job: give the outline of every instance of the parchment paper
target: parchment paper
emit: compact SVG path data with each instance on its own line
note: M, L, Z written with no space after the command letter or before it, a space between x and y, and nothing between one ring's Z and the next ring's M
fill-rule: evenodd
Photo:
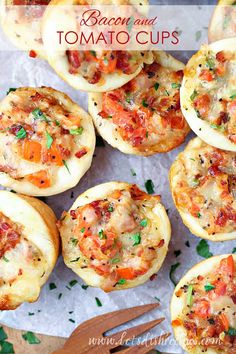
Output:
M88 288L84 290L81 286L84 282L65 266L61 256L47 284L43 287L39 300L32 304L24 304L14 311L0 312L0 322L12 327L50 335L63 336L68 336L77 325L94 316L107 312L123 308L154 302L160 300L160 308L145 317L145 321L164 316L166 320L151 332L154 336L165 331L171 331L170 321L169 306L174 287L169 278L170 266L181 262L175 273L175 279L178 281L188 269L202 259L196 252L196 246L200 239L192 235L183 224L176 209L173 204L168 181L168 171L176 155L184 149L184 144L172 152L147 158L125 155L105 144L105 146L96 148L92 166L76 187L56 196L45 198L46 202L50 205L59 218L64 209L68 210L75 199L80 193L97 184L113 180L124 181L137 184L144 189L144 184L147 179L152 179L155 186L155 193L162 195L162 201L166 208L172 224L172 239L167 257L156 279L136 288L122 291L118 291L107 294L97 288ZM86 110L87 108L87 94L74 90L57 76L47 63L41 60L30 59L25 52L0 52L0 99L4 97L9 87L28 86L50 86L66 93ZM209 242L210 250L213 254L231 253L236 244L232 242L221 242L216 244ZM184 353L172 337L165 346L158 349L174 353ZM191 53L178 53L185 61ZM103 306L98 308L95 297L99 298ZM52 290L48 289L50 283L55 283L56 288ZM181 253L177 258L174 252L181 249ZM79 282L72 286L68 285L73 280ZM143 317L134 323L144 322ZM136 172L136 176L132 176L131 169ZM189 240L189 248L185 243ZM189 139L194 135L190 134Z

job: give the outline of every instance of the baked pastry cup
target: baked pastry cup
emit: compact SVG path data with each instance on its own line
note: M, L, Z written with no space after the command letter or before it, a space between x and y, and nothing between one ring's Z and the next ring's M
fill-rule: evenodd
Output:
M235 107L236 105L235 79L236 75L236 42L235 38L229 38L207 45L202 46L200 50L190 59L185 69L183 83L180 91L182 111L192 130L203 140L209 144L225 150L236 151Z
M180 281L176 287L171 302L171 315L173 328L175 337L181 346L187 353L194 354L199 354L203 353L212 354L230 354L235 353L235 294L236 290L235 286L236 276L236 255L226 255L212 257L197 264L187 272L185 276Z
M142 191L135 185L119 182L109 182L91 188L78 197L69 211L63 213L59 229L62 240L64 262L90 286L102 288L106 292L134 287L144 283L161 267L166 255L171 234L170 222L159 196L151 196Z
M198 138L194 138L189 143L183 152L180 153L171 167L169 175L171 189L174 202L184 223L190 230L196 236L213 241L222 241L236 239L236 210L235 187L235 176L236 172L235 159L235 153L218 149L207 144Z
M63 10L63 6L69 6L72 10L72 5L81 5L81 0L52 0L50 5L45 12L43 22L43 40L48 62L61 78L74 88L90 92L105 92L122 86L136 76L141 70L144 63L151 63L153 59L152 53L148 51L142 52L138 51L112 50L104 50L96 51L92 50L82 51L78 51L78 44L71 45L63 40L56 40L52 37L52 33L57 33L56 23L60 23L60 30L66 32L71 31L78 32L78 26L75 14L71 11L66 14ZM140 2L135 0L131 1L119 0L113 1L95 1L96 5L113 4L132 4L140 4ZM146 1L141 1L141 4L146 4ZM94 4L94 1L90 1L90 5ZM61 5L58 8L54 5ZM60 8L62 5L62 11Z
M151 64L145 64L142 70L136 77L120 88L115 90L103 93L90 93L88 107L96 128L99 133L109 144L125 153L138 155L147 156L157 153L168 152L181 144L185 139L190 129L180 109L180 97L179 93L182 81L183 75L184 64L174 58L170 55L162 51L153 52L154 62Z
M50 0L30 0L28 4L26 0L3 0L1 4L1 14L0 19L1 25L4 31L7 36L16 47L20 49L29 51L29 54L32 58L37 56L46 59L43 44L41 30L43 14L47 6L50 2Z
M209 42L213 42L226 38L236 37L235 21L236 17L236 13L234 5L236 4L235 0L219 0L211 19L208 31Z
M38 196L48 196L62 192L76 185L84 174L90 167L95 146L95 134L91 117L65 94L48 87L36 88L25 87L11 91L0 103L0 184L23 194Z
M52 210L44 203L37 199L2 190L0 193L0 310L12 310L16 308L24 302L33 302L37 300L42 286L46 282L56 263L59 249L59 236L56 224L56 218Z

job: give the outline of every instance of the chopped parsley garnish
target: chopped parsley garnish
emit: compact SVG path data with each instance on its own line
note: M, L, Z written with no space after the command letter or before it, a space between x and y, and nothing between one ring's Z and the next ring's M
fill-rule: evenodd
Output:
M197 187L199 184L200 183L199 179L194 178L191 182L191 187Z
M53 142L53 137L49 134L47 130L46 129L45 135L46 133L46 143L47 149L50 149Z
M196 90L194 89L193 93L191 94L190 99L191 101L195 101L194 100L197 96L198 94Z
M9 259L4 256L3 255L3 259L5 262L9 262Z
M5 341L1 342L0 343L0 353L3 354L13 354L15 353L14 348L12 343Z
M17 132L15 136L16 136L17 139L21 139L26 138L27 134L25 129L22 127L21 128L21 129Z
M176 250L175 249L174 254L176 258L182 253L181 250Z
M55 120L55 122L56 126L60 126L60 122L57 120Z
M134 240L133 246L139 245L141 241L141 234L140 233L136 233L133 235L132 236L133 242Z
M0 327L0 342L1 342L7 339L8 338L7 335L4 330L3 327Z
M96 51L92 50L90 50L90 52L95 58L96 56Z
M205 240L201 240L198 244L196 248L196 250L199 256L200 256L204 258L209 258L214 255L209 251L209 246L207 241Z
M218 125L213 123L209 125L211 126L210 127L217 130L224 131L225 131L225 129L224 125Z
M154 184L152 180L150 179L145 182L145 187L148 193L149 194L153 194L154 192Z
M85 227L84 227L79 231L82 233L86 232L85 231Z
M49 123L50 121L39 108L36 108L36 109L32 111L32 113L34 117L35 120L41 120L46 122Z
M154 85L155 90L157 91L160 85L157 81Z
M172 83L171 86L173 89L176 89L181 87L181 84L177 83Z
M230 99L234 100L236 97L236 93L232 95L231 94Z
M32 312L30 312L29 311L28 316L32 316L36 314Z
M135 171L131 168L130 170L132 175L132 176L136 176L137 175Z
M78 243L78 239L72 238L71 237L70 242L74 245L72 246L76 246Z
M79 127L75 129L70 129L70 134L73 135L81 135L82 134L84 129L82 128L84 127Z
M109 212L113 212L114 210L113 206L109 206L108 209Z
M192 305L193 289L193 285L190 284L188 287L187 296L187 305L191 307Z
M165 89L165 92L168 97L170 95L168 91Z
M64 160L62 160L64 165L66 168L69 174L71 174L71 173L68 166L66 161Z
M236 328L229 327L228 331L225 333L228 334L230 336L236 336Z
M111 263L114 264L119 263L120 262L120 258L116 257L118 258L115 258L111 259Z
M144 107L148 107L148 104L144 98L142 101L142 106Z
M70 263L76 262L79 261L80 257L78 257L75 259L70 261Z
M33 332L29 331L27 332L23 334L22 333L22 338L30 344L38 344L42 342L37 338Z
M236 246L234 249L233 247L232 253L235 254L236 252Z
M205 291L207 292L211 290L215 289L215 286L211 284L208 282L204 287Z
M201 213L199 211L197 214L198 219L199 218L201 218Z
M177 283L173 277L174 275L174 273L176 270L180 265L179 261L178 263L171 265L170 271L169 275L170 279L175 286L177 285Z
M73 281L72 279L69 283L70 288L71 287L75 286L78 282L75 278Z
M69 321L73 323L75 323L75 320L74 320L70 318Z
M212 56L208 56L206 59L206 66L211 70L213 70L215 67L215 61L213 57Z
M106 235L104 233L103 229L101 229L98 234L100 239L106 239Z
M58 298L58 300L60 300L62 296L62 293L59 293Z
M140 221L140 225L143 227L146 227L148 222L147 219L144 219Z
M88 290L86 289L90 286L83 284L82 283L81 288L84 290Z
M126 283L126 279L121 278L117 283L117 284L122 285L124 285Z
M98 307L102 307L102 304L100 300L98 299L100 298L95 297L96 303Z
M52 290L56 289L57 287L55 283L49 283L49 289Z
M13 92L17 90L17 88L9 88L6 94L7 95L11 92Z

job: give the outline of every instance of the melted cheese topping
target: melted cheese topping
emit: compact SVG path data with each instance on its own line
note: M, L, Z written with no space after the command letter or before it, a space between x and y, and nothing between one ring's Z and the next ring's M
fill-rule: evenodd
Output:
M180 211L191 215L208 235L214 235L218 233L230 233L236 230L236 157L235 153L227 152L213 147L202 142L198 137L190 142L185 151L180 154L171 169L170 177L173 197L177 207Z
M129 188L119 189L114 189L103 199L96 199L90 203L79 206L75 209L71 209L69 213L64 213L62 217L61 233L63 241L63 250L66 263L71 267L78 267L86 271L90 269L103 278L101 286L105 291L110 291L123 286L125 288L130 281L134 281L139 278L147 274L153 266L156 261L161 262L161 256L158 260L158 254L167 247L168 241L162 232L160 226L160 220L155 215L154 209L158 205L160 198L157 196L150 196L138 189L137 186L129 186Z
M178 318L172 321L173 327L183 326L186 331L188 340L186 344L189 350L193 349L196 346L200 346L204 349L214 348L214 353L235 354L236 341L236 265L232 255L223 258L209 274L199 275L196 278L188 279L188 282L180 287L174 292L176 297L182 299L184 303L184 307L181 314Z

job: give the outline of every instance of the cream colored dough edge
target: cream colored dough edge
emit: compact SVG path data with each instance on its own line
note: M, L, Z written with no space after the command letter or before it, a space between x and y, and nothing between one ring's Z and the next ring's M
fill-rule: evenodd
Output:
M169 179L172 196L175 205L181 217L183 222L195 236L211 241L216 242L231 240L236 239L236 231L228 233L218 233L214 235L209 235L201 226L198 220L188 213L182 211L176 203L175 195L174 194L176 186L179 180L179 171L182 171L182 165L179 159L182 156L184 156L185 151L190 151L197 148L201 149L202 142L200 138L196 137L189 142L184 151L183 151L177 156L170 169L169 174Z
M175 288L171 301L170 309L171 313L171 317L172 321L179 317L181 317L183 308L185 307L185 303L181 297L177 298L174 293L179 290L182 286L190 282L194 278L200 275L204 276L211 272L211 270L216 268L219 263L221 259L225 258L231 254L223 254L225 255L220 255L212 257L201 262L192 267L182 278ZM188 349L185 344L187 337L185 329L181 326L175 326L173 329L175 337L178 342L185 351L190 354L202 354L202 350L199 346L191 350ZM215 349L210 348L203 352L205 353L210 354L219 354ZM236 255L233 254L234 262L236 262Z
M195 84L193 79L188 78L184 77L182 86L180 90L181 104L181 108L184 115L191 129L203 140L207 143L218 148L231 151L236 151L236 144L233 144L229 139L219 132L214 129L206 122L197 117L196 113L192 105L192 100L191 102L190 97L193 92L195 88ZM227 50L236 51L236 39L232 38L228 38L230 39L225 39L212 43L209 47L212 50L216 52L223 50ZM201 50L194 55L189 61L186 67L186 70L195 66L199 56L208 48L208 46L203 46Z
M102 93L90 93L88 101L88 108L89 112L93 119L93 121L98 132L102 137L105 140L113 147L117 149L126 154L131 154L145 156L149 156L159 152L155 148L150 147L149 151L140 151L124 140L119 133L115 124L108 119L104 119L98 114L102 109ZM163 51L157 51L153 53L154 61L158 62L163 66L170 68L174 70L183 70L185 66L182 62L179 61L169 54L168 54Z
M57 176L55 182L55 184L48 188L39 188L26 181L16 181L5 173L0 173L0 184L5 187L12 189L19 193L35 196L48 196L58 194L71 188L78 184L80 180L89 168L90 168L95 147L95 133L92 119L89 114L85 112L82 108L75 103L65 94L48 87L43 88L36 88L40 92L44 94L51 94L62 102L66 108L70 109L81 117L81 125L84 129L82 134L80 137L80 145L88 147L88 153L79 159L74 156L67 160L67 164L70 174L67 170L65 166L59 167ZM4 104L4 99L0 104L0 111L3 104ZM30 90L35 88L20 88L21 90L28 89ZM76 152L78 150L73 150L72 154Z
M165 245L160 249L159 248L158 258L148 272L134 280L127 281L126 285L120 286L117 285L115 290L128 289L142 284L148 280L152 274L156 273L161 267L167 253L168 249L168 245L170 240L171 234L171 227L170 222L164 207L161 203L157 203L153 211L159 219L159 231L165 241ZM87 204L99 199L103 199L114 190L118 190L127 189L131 184L120 182L114 182L110 182L98 185L86 191L77 198L70 209L73 210L80 206ZM96 273L94 270L88 268L86 269L81 269L75 266L75 263L71 263L67 257L63 248L63 255L66 265L74 271L78 275L89 285L95 287L101 287L104 278ZM69 232L69 226L65 227L64 225L60 230L62 241L63 245L63 234Z

